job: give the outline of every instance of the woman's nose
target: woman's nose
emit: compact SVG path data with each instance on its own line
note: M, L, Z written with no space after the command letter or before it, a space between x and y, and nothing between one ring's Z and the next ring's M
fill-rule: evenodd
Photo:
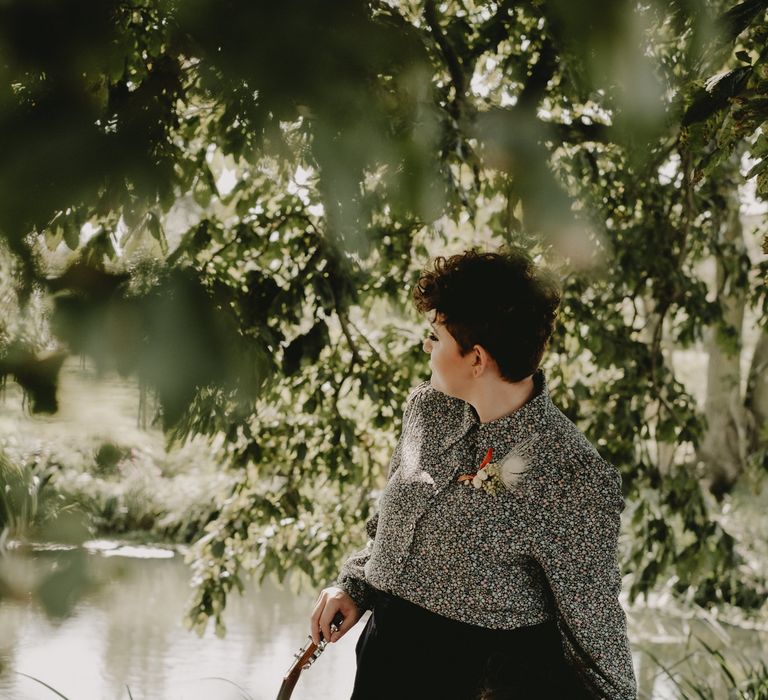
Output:
M432 346L431 342L428 338L423 341L423 348L425 352L431 352Z

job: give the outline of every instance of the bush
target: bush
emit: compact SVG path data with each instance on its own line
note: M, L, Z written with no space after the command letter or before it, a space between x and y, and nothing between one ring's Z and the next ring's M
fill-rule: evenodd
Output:
M96 472L103 475L111 475L116 474L118 463L122 460L129 456L131 452L130 448L124 448L112 442L103 442L95 452L94 458L95 462Z

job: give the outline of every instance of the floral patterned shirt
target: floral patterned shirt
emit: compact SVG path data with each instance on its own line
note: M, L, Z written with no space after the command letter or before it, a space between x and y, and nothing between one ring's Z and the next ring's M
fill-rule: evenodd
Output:
M579 429L552 403L542 369L535 373L536 395L516 411L483 424L471 404L433 389L428 380L417 386L408 397L400 438L392 456L387 484L381 495L378 511L366 525L371 538L365 548L347 558L336 581L364 611L372 606L375 589L385 590L446 617L485 627L511 629L556 619L567 656L597 699L632 700L638 696L624 614L618 598L621 582L616 553L623 502L620 473L600 455ZM490 447L497 456L518 455L527 469L510 488L492 494L457 478L476 471Z

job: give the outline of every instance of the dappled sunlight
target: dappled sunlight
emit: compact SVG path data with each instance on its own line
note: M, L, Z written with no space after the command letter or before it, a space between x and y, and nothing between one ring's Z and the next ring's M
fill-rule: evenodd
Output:
M624 500L617 560L642 700L694 696L713 700L763 682L768 608L768 324L768 21L764 2L666 2L419 0L250 1L170 0L52 2L4 0L0 7L0 131L4 135L0 175L0 696L48 698L47 682L72 700L125 698L273 697L293 654L305 639L313 594L337 576L343 557L365 543L398 439L408 395L431 371L413 291L429 260L465 251L496 252L521 248L549 272L561 291L541 362L556 406L613 469ZM515 352L525 347L531 311L505 279L498 287L475 279L453 326L478 346L506 335ZM341 700L351 687L357 629L325 653L296 691L297 700ZM399 479L424 492L434 486L420 442L405 445ZM506 292L504 323L485 315Z

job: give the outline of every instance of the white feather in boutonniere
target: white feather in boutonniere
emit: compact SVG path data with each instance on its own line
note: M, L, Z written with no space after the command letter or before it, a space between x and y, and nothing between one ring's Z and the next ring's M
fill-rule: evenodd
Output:
M517 444L500 460L499 467L499 476L503 484L509 489L513 488L530 468L532 457L530 449L538 440L538 433L534 433L533 435Z

